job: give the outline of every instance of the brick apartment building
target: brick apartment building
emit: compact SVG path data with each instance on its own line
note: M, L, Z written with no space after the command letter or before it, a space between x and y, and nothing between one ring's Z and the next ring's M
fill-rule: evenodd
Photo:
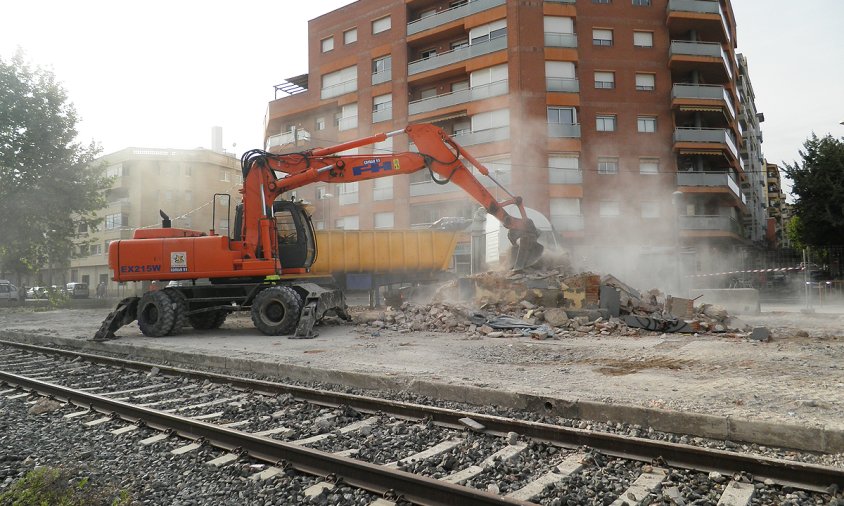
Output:
M436 123L490 168L509 189L545 215L577 258L590 258L594 269L618 256L621 245L635 263L653 262L654 255L674 255L680 245L687 272L724 268L724 255L765 239L765 173L761 160L761 134L745 60L736 54L736 27L730 0L569 0L518 2L499 0L404 0L361 0L309 21L309 72L276 85L276 99L269 103L265 130L267 150L286 152L327 145L420 122ZM298 190L299 197L315 201L316 226L347 228L420 228L443 216L470 216L476 205L454 186L433 184L427 170L410 175L342 185L316 185ZM398 137L359 153L410 150L406 138Z

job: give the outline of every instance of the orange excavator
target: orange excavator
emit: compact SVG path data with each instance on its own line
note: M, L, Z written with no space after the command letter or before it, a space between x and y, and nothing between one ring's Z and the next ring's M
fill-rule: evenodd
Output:
M314 227L302 201L282 199L282 194L315 182L346 183L412 173L426 168L437 183L451 182L461 187L506 227L513 247L513 268L521 269L537 262L544 248L537 242L538 230L527 216L521 197L513 196L490 175L487 169L440 128L430 124L414 124L404 129L370 136L331 147L286 154L274 154L259 150L246 151L241 160L243 176L242 202L236 206L232 236L171 227L170 220L162 210L162 228L136 230L132 239L109 243L109 265L115 282L171 282L164 288L148 291L142 296L123 299L94 336L94 340L115 339L114 331L136 319L143 335L157 337L176 334L189 325L196 329L217 329L232 311L250 311L253 323L263 334L302 338L313 337L312 326L329 311L348 319L343 293L332 286L334 280L308 272L317 255ZM379 142L400 134L407 134L419 152L360 155L338 155L344 151ZM499 203L463 163L463 158L505 191L509 198ZM522 216L510 216L504 207L514 204ZM230 200L226 194L215 194L215 201Z

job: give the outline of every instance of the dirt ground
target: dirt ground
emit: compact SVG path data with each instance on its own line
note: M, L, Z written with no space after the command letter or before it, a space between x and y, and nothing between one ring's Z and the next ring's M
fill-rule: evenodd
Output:
M154 339L141 335L135 323L118 332L120 344L271 360L279 363L396 377L404 377L574 399L580 399L781 422L844 429L844 305L817 307L814 314L802 314L799 306L763 306L759 315L741 317L750 325L764 325L772 331L772 341L761 342L723 335L656 334L636 337L594 335L538 341L526 337L512 338L469 337L465 334L421 331L401 332L356 325L323 326L317 339L297 340L262 335L252 327L248 314L233 315L220 330ZM90 339L109 310L105 309L34 311L26 309L0 308L0 338L8 333Z

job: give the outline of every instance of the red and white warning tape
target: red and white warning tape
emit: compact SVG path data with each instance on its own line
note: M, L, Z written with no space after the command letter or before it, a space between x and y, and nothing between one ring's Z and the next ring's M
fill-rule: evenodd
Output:
M746 270L723 272L717 273L699 274L689 275L689 277L700 277L717 276L754 273L768 273L775 272L798 271L804 270L800 267L786 267L784 268L776 268L762 269Z

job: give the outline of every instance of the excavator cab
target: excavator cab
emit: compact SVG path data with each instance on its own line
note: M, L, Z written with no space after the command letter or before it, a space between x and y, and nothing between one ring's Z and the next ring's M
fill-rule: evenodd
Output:
M278 252L281 265L285 269L301 268L309 269L317 257L315 234L312 222L301 204L293 201L278 200L273 203L273 213L278 234Z

